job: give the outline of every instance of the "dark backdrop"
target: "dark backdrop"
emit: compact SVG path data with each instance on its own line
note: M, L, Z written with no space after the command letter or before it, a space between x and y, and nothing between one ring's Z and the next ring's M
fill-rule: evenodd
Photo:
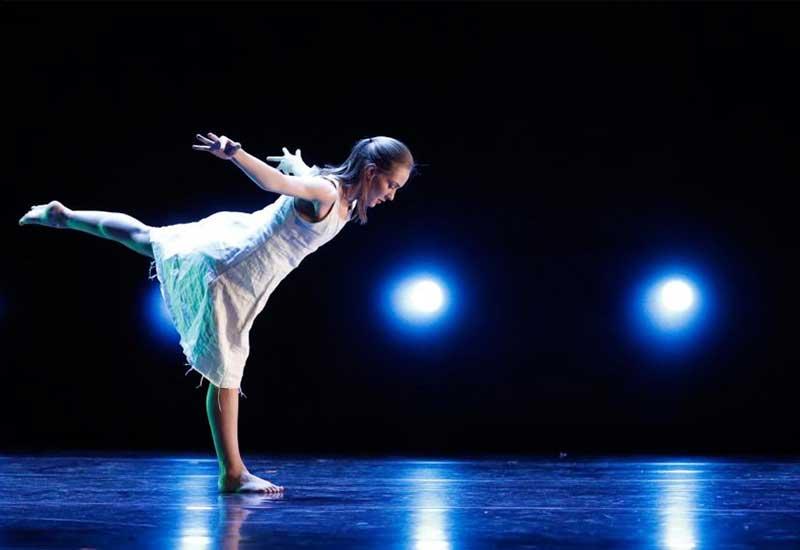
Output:
M190 149L195 133L211 131L233 137L259 158L299 147L310 163L340 162L359 138L385 134L405 141L423 167L391 204L372 210L367 226L352 224L285 279L253 326L240 418L243 451L446 453L511 452L797 452L797 239L794 191L798 175L798 13L788 5L458 5L367 4L325 5L25 6L2 4L3 96L3 268L0 272L0 319L3 341L3 450L104 449L212 451L197 373L186 376L181 349L154 336L143 303L156 281L147 280L149 260L117 244L76 232L16 226L30 205L58 199L71 208L123 211L153 226L192 221L221 210L256 211L278 198L255 187L235 166ZM647 348L627 324L625 311L633 288L648 269L674 259L701 270L713 290L716 315L701 339L674 354ZM415 261L441 267L458 289L458 314L440 332L414 336L389 325L380 303L382 285Z

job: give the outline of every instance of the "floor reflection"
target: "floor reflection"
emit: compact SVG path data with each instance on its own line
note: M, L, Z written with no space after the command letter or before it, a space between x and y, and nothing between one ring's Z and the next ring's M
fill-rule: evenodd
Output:
M659 518L660 531L659 542L661 547L670 550L688 550L696 548L701 545L700 534L697 524L697 511L698 501L701 497L701 474L705 471L698 467L699 463L666 463L656 465L657 502Z
M411 539L415 550L450 550L452 537L450 523L451 519L450 514L453 497L454 472L451 467L423 462L410 464L407 474L412 493L410 524Z
M213 535L211 520L215 514L216 503L211 497L208 491L206 479L198 480L198 476L190 475L191 464L176 462L173 467L173 474L178 483L178 545L179 550L195 550L209 547L213 541Z
M677 550L707 548L722 550L800 549L800 461L709 459L670 461L656 459L596 457L566 461L531 458L442 460L315 458L253 460L255 470L280 480L287 488L286 495L220 495L216 490L217 468L216 461L163 458L0 456L0 548L215 548L236 549L270 547L293 549L323 548L443 550L513 548L628 548Z
M243 527L250 516L257 512L262 512L271 503L283 499L283 495L236 494L232 495L218 495L218 507L219 513L216 534L217 539L224 550L237 550L242 542L247 540L243 533Z
M266 504L282 499L282 495L254 494L219 494L216 490L216 485L208 475L193 475L191 461L173 463L171 472L178 483L177 489L178 511L178 548L182 550L195 550L213 547L234 550L238 549L243 539L242 531L247 519L258 509L265 508Z

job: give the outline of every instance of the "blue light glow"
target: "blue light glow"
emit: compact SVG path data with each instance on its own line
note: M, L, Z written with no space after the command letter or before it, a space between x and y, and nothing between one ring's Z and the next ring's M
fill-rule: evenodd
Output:
M707 279L699 270L689 267L686 263L674 264L658 266L640 277L639 283L633 290L629 305L629 316L634 336L650 350L663 356L684 351L691 345L695 344L709 327L713 311L713 293Z
M657 327L666 330L673 330L685 327L690 323L701 304L696 289L690 281L682 277L670 277L658 282L651 287L646 298L646 310Z
M438 314L445 305L445 293L439 281L429 277L421 277L406 281L397 287L394 296L394 302L397 313L410 320L426 319Z
M155 284L149 286L147 290L146 301L146 313L145 318L152 333L160 340L166 343L174 344L179 342L179 335L172 322L168 311L160 290L160 285Z
M387 282L382 291L383 314L390 318L392 334L402 331L407 336L423 337L432 336L448 325L455 315L458 291L453 277L447 277L439 267L433 268L431 264L411 266Z

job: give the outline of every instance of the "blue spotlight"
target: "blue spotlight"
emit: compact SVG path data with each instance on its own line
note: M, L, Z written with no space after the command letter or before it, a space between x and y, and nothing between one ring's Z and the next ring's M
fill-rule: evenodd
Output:
M402 318L412 323L429 322L437 317L446 306L447 297L441 282L434 277L422 275L405 280L395 288L392 299L394 310Z
M420 279L408 281L399 287L395 298L395 302L399 311L405 316L419 318L434 315L441 310L444 304L444 292L440 283L434 279L428 278L418 278Z
M711 288L700 273L683 265L670 265L656 270L643 278L633 293L633 297L629 305L629 310L633 333L653 351L659 352L663 355L682 351L689 345L697 342L699 338L708 327L711 319L713 300Z
M159 339L167 343L173 344L179 342L179 335L173 324L168 310L161 294L160 284L153 284L147 291L146 307L147 311L146 319L151 332Z
M449 339L443 338L443 332L451 326L458 309L458 289L455 278L446 274L441 259L437 258L434 263L423 260L417 260L386 282L381 291L381 316L389 318L390 341L404 342L396 337L400 334L407 338L428 340L428 343L439 342L444 346Z
M699 296L693 284L688 280L682 277L672 277L660 281L649 290L646 304L646 308L654 323L659 327L666 330L673 330L683 328L690 323L699 307Z

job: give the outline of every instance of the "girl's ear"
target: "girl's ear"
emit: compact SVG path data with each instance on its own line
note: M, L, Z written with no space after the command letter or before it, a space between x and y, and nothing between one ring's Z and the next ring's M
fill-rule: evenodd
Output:
M376 171L376 166L372 163L368 163L370 164L365 165L362 176L364 178L365 182L370 180L375 173Z

